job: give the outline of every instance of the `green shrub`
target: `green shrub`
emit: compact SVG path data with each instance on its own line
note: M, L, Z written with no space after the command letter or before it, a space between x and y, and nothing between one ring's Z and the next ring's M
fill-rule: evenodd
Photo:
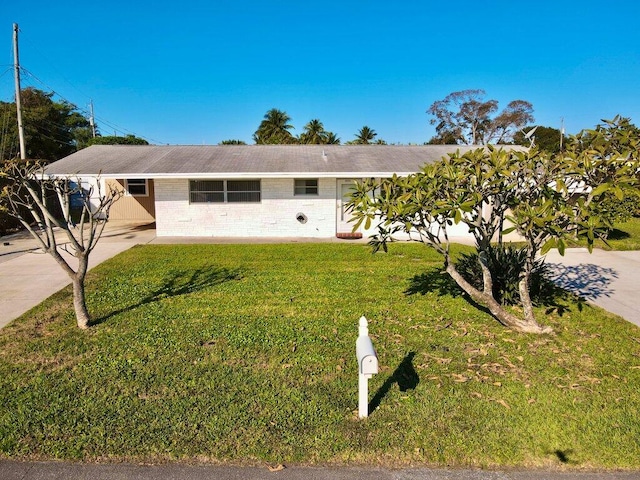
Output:
M638 196L628 196L620 200L612 194L608 193L604 197L603 201L600 202L599 207L611 223L621 223L629 221L634 217L640 216L640 200Z
M12 233L20 228L21 226L20 222L13 216L9 215L8 211L4 208L4 204L0 203L0 235L4 235ZM7 181L4 177L0 177L0 191L7 185Z
M526 250L510 245L504 246L490 247L488 254L488 262L493 281L493 294L497 301L505 305L514 305L520 302L518 285L526 258ZM456 269L465 279L475 287L479 289L483 288L482 270L478 261L478 252L468 254L463 254L456 264ZM530 279L530 294L534 304L539 304L543 296L547 294L551 284L544 276L546 271L545 262L541 259L536 261Z
M21 225L18 220L8 214L7 212L0 210L0 236L2 236L13 232L19 229Z

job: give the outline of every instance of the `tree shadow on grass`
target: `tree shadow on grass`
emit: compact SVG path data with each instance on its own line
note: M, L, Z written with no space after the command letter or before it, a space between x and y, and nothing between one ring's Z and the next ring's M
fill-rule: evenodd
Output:
M448 274L440 269L433 269L425 273L416 275L409 280L409 286L404 292L407 296L419 294L424 295L433 292L438 294L439 296L464 297L467 302L479 310L490 315L489 310L476 302L464 292Z
M601 271L591 268L565 267L558 264L546 264L544 277L539 285L535 285L531 294L532 300L535 306L544 307L546 315L554 312L561 316L565 313L571 311L570 304L578 300L577 308L581 310L583 306L582 298L591 299L590 295L584 295L589 287L593 294L603 295L604 289L601 283L610 272L606 272L600 267ZM440 269L433 269L424 273L416 275L409 280L409 285L404 293L409 296L417 294L424 295L433 292L441 296L464 297L467 302L475 308L490 315L488 308L476 302L464 292L448 274ZM582 290L576 288L577 281L566 283L566 278L583 278L585 284ZM598 267L593 264L588 267ZM565 278L565 282L558 280Z
M104 322L113 317L123 313L131 311L137 308L160 300L166 298L175 297L192 293L230 281L238 280L242 278L242 274L240 269L233 269L209 267L195 270L171 271L161 286L148 294L139 301L135 303L113 311L102 317L94 319L90 323L91 326L97 325Z
M607 236L607 240L621 240L630 238L632 236L627 232L623 231L616 228L614 228L609 232Z
M401 362L391 375L387 378L382 386L378 390L372 399L369 403L368 408L369 412L373 412L379 406L394 384L398 384L399 390L402 392L415 389L419 382L419 377L412 363L416 353L411 351Z
M579 463L574 460L570 457L574 454L574 450L570 449L561 450L557 449L555 450L545 450L545 454L552 456L555 456L560 463L568 465L576 465Z
M464 293L452 278L445 272L440 269L433 269L424 273L416 275L409 280L409 287L404 291L405 295L413 295L417 294L424 295L434 292L441 296L449 295L455 297L463 295Z

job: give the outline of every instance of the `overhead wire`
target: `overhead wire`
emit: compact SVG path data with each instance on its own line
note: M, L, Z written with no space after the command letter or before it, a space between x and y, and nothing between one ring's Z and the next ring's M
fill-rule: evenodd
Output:
M93 117L98 123L98 128L101 123L113 129L117 132L121 132L124 134L129 134L148 141L149 143L162 144L163 142L147 137L138 134L132 131L107 120L101 116L97 116L83 107L79 107L76 103L70 101L31 72L22 66L20 66L20 70L39 83L54 95L68 103L76 110L88 118ZM90 96L83 92L63 75L49 59L44 53L39 50L38 46L33 44L28 38L21 37L21 41L25 42L45 60L56 73L70 86L83 97L91 99ZM7 70L0 75L0 79L5 74L12 69L11 65ZM18 32L23 33L19 27Z
M32 131L37 130L38 135L44 138L54 142L60 145L69 146L74 146L74 144L72 143L65 142L59 139L58 139L46 134L39 130L39 127L27 127L27 130L31 130Z
M13 68L12 66L8 66L1 74L0 72L0 79L9 72L13 70Z
M0 68L7 67L0 76L1 80L6 74L14 70L14 53L13 40L12 38L5 44L3 41L3 52L5 47L7 48L6 52L7 56L6 59L7 63L4 63L5 58L2 58L3 62ZM1 86L3 93L2 97L5 97L4 90L6 88L8 93L9 91L13 92L14 87L12 82ZM14 101L15 92L10 95Z
M65 81L68 85L82 96L82 97L89 98L91 97L81 90L78 87L68 80L62 72L58 69L56 64L48 58L46 54L39 49L38 45L31 42L28 36L26 38L21 36L21 41L26 42L48 65L53 71ZM44 82L42 82L39 80L44 86ZM46 87L48 88L53 91L50 87ZM30 76L34 74L32 74L29 72ZM34 78L38 78L34 75ZM62 95L55 93L60 96ZM19 29L20 33L22 31Z
M54 89L36 76L31 72L23 67L20 68L23 71L49 91L56 96L70 104L75 109L82 113L86 117L91 117L91 112L84 107L81 107L67 99ZM107 120L100 116L93 114L94 119L98 121L98 124L103 124L115 130L123 133L130 134L156 144L162 144L162 142L156 140L136 133Z
M41 124L48 124L52 126L61 131L67 131L69 128L69 126L64 124L55 122L50 119L46 118L41 118L37 121ZM23 105L22 109L26 117L31 113L37 111L38 107L31 107L27 105ZM71 103L66 100L64 101L68 102L70 107L77 110L77 107ZM57 94L56 92L52 92L52 94ZM49 132L53 133L50 129Z
M15 101L15 92L10 100L6 102L0 99L0 103L3 103L2 128L0 134L0 161L4 159L13 158L19 154L18 137L10 138L9 133L9 124L11 117L11 101ZM7 91L11 91L12 87L8 81L10 77L6 75L14 70L13 57L13 41L10 41L7 50L8 54L7 59L9 63L0 65L4 69L0 75L0 80L7 81ZM3 92L6 85L2 85Z
M0 160L9 157L5 157L5 152L9 138L8 131L9 118L10 114L8 105L3 105L3 111L4 111L1 136L0 143ZM7 153L10 155L12 150L10 148Z
M17 147L17 144L13 145L8 145L11 141L8 134L9 130L9 122L11 114L10 101L5 102L1 100L3 113L2 118L2 128L0 132L0 160L11 157L13 152L13 146ZM0 75L0 80L4 79L6 74L12 71L13 69L11 65L2 65L7 67Z

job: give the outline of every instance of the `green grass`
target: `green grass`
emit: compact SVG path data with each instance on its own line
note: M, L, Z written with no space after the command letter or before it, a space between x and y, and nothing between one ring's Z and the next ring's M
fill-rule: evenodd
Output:
M300 244L292 245L212 245L135 247L92 270L87 284L89 308L98 323L86 333L75 328L69 289L63 290L0 332L0 456L12 458L118 461L209 461L242 464L277 463L572 468L640 468L640 330L617 317L567 298L556 299L561 308L540 308L537 315L557 333L545 337L511 333L464 299L441 271L441 259L421 245L393 245L388 254L371 255L368 247L357 244ZM357 420L357 373L354 350L359 316L367 315L382 370L369 383L372 402L377 407L366 420Z
M615 228L610 233L606 243L600 240L596 240L595 247L607 250L623 251L636 250L640 250L640 218L634 216L630 221L615 224ZM586 240L577 243L576 246L586 246Z

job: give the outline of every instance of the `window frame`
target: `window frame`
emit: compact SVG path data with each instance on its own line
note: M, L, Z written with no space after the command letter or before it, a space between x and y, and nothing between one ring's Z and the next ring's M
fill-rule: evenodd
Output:
M225 184L223 180L215 179L189 179L189 204L200 204L221 203L225 203ZM197 182L218 182L222 184L222 189L220 190L215 189L205 190L193 190L192 185ZM215 195L222 195L222 200L198 201L194 200L194 194Z
M261 179L189 179L189 204L253 204L262 202L262 184ZM222 190L215 190L199 191L192 188L195 182L222 182ZM257 190L239 190L235 189L229 190L229 182L257 182ZM204 201L193 201L193 194L195 193L222 194L222 200ZM229 195L230 193L232 198L237 195L250 194L257 194L257 200L229 200Z
M149 184L148 179L144 178L134 178L132 179L125 179L125 189L127 196L138 197L149 197ZM137 187L144 186L144 193L132 193L130 189L130 185ZM130 183L132 182L145 182L143 183Z
M295 178L294 181L293 196L319 196L319 178ZM315 185L308 185L306 182L315 182ZM305 182L304 185L299 185L299 182ZM316 191L308 191L311 189Z

